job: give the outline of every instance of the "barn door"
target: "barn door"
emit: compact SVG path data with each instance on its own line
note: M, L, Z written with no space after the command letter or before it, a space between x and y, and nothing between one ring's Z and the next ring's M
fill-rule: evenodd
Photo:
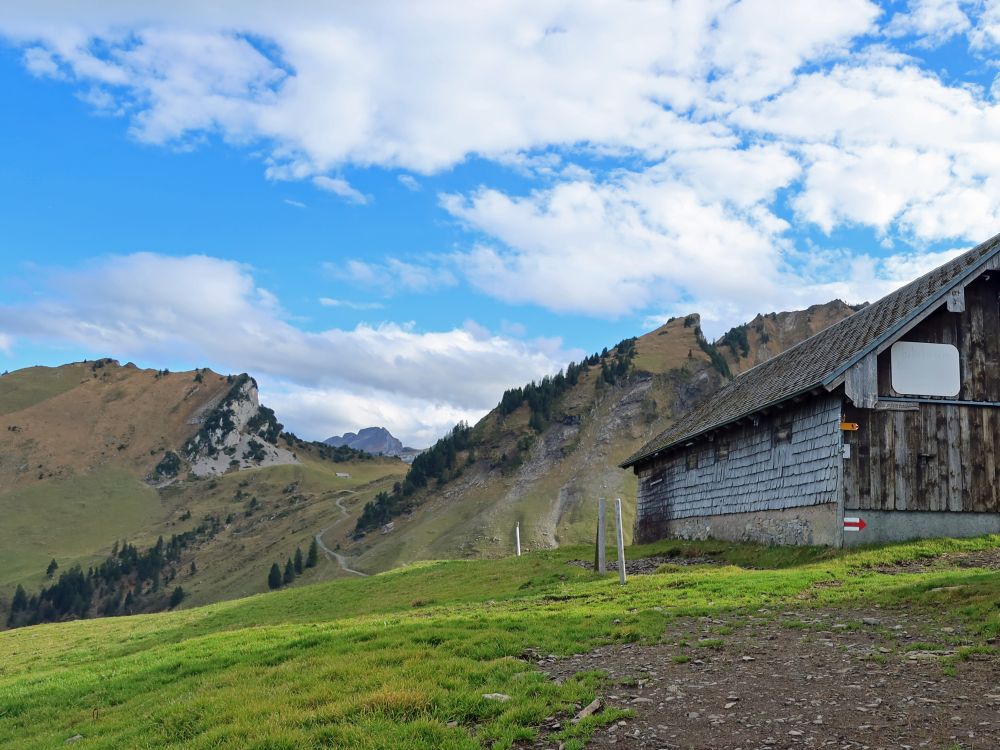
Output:
M871 475L871 447L870 434L872 418L872 410L860 409L845 403L842 418L841 431L845 447L844 468L844 490L845 508L851 510L869 509L873 507ZM850 429L855 425L858 429Z

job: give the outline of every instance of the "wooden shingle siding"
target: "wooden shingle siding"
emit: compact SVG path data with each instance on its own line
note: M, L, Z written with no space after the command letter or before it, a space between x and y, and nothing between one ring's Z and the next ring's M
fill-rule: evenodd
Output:
M836 498L841 445L840 423L842 403L840 395L828 395L815 398L761 419L756 426L750 424L727 431L716 439L725 442L729 452L720 452L715 442L702 441L692 446L675 450L643 467L639 473L637 525L649 524L658 525L670 520L689 517L783 509L835 502ZM790 439L776 438L776 434L791 421ZM688 469L689 456L695 456L697 468Z

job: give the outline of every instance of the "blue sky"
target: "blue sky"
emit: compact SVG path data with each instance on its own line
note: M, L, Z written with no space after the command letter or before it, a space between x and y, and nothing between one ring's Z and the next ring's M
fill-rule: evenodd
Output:
M86 11L55 0L0 11L0 86L5 100L0 167L0 370L106 356L154 367L250 371L291 429L312 438L381 423L411 443L425 445L459 419L476 420L508 387L556 370L571 359L650 329L671 315L699 312L710 336L766 311L799 308L838 297L854 302L875 298L997 231L1000 222L1000 116L995 87L1000 3L945 0L877 5L863 0L786 4L760 0L662 3L512 2L475 10L437 2L405 9L400 5L220 3L106 3Z

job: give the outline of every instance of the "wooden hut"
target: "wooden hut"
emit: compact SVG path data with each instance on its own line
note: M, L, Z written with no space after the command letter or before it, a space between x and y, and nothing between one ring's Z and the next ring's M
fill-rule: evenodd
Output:
M770 360L738 376L707 401L651 441L621 465L639 476L635 540L648 541L667 536L757 541L766 543L843 545L936 536L969 536L1000 531L1000 234Z

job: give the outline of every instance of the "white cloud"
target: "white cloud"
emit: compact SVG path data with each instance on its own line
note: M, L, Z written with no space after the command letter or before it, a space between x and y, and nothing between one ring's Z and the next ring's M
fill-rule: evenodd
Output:
M386 426L409 447L427 447L460 421L475 423L482 415L482 410L457 408L446 403L426 401L418 398L400 397L388 399L379 391L357 392L343 389L307 388L263 379L259 383L270 407L275 409L278 416L301 434L323 439L368 426Z
M54 54L43 47L35 46L26 48L23 57L23 61L25 66L33 75L41 77L62 78L62 72Z
M338 299L326 297L322 297L319 301L322 306L329 307L342 307L354 310L366 310L381 309L383 305L377 302L358 302L347 300Z
M323 175L314 176L312 181L315 186L325 191L334 193L344 199L346 202L359 205L364 205L370 202L370 197L363 194L354 188L345 180L341 178L333 178Z
M367 289L375 290L387 297L400 292L427 293L456 285L457 280L452 272L439 262L434 260L424 263L413 263L390 257L380 264L354 259L341 263L325 262L324 267L329 274L337 278Z
M0 332L0 351L8 355L11 355L13 348L13 338L6 334Z
M987 50L1000 44L1000 0L986 0L982 4L982 11L977 20L975 26L970 32L970 40L974 47Z
M719 145L731 134L714 123L690 119L682 113L711 99L742 100L768 94L787 84L801 64L830 55L870 29L879 10L866 0L801 0L793 5L762 0L630 4L626 10L597 0L506 3L462 8L445 1L401 5L389 13L374 5L314 4L289 8L266 3L110 3L76 10L57 0L41 0L3 14L0 32L32 50L28 61L36 75L69 75L84 85L104 87L132 108L133 133L156 144L217 132L233 142L267 142L274 174L321 175L347 163L406 168L421 174L446 169L473 154L498 159L553 145L577 144L660 156L668 149Z
M390 323L311 332L295 327L272 294L256 286L251 270L244 265L206 256L171 257L143 253L105 258L83 270L63 271L35 281L49 290L37 304L0 307L0 326L8 336L73 344L92 352L123 358L200 362L235 371L245 370L273 384L274 393L312 391L351 394L351 414L401 414L419 401L428 422L417 424L417 415L399 427L387 418L380 421L408 440L441 433L456 414L468 417L484 414L507 388L558 370L574 353L494 335L474 335L464 328L441 331L418 331L415 326ZM310 437L327 437L308 431L289 418L290 427Z
M422 189L421 184L411 174L400 174L397 178L398 180L404 187L413 192L417 192Z
M890 36L916 35L924 46L934 46L945 42L954 36L969 31L972 25L958 0L911 0L906 13L896 13L886 28L886 33Z
M883 233L914 204L931 204L951 181L950 161L945 154L906 148L879 146L863 147L854 152L822 146L806 150L811 159L803 190L793 201L798 214L829 232L835 227L847 223L856 223L874 227Z
M881 65L862 67L839 65L829 71L804 75L782 94L756 106L739 109L732 117L741 125L785 142L804 165L805 180L793 202L800 217L830 231L841 224L871 226L884 234L892 228L923 242L959 238L972 241L993 235L1000 217L1000 182L996 177L1000 162L1000 107L974 88L948 86L933 75L907 64L902 67Z
M710 290L715 294L746 299L766 294L777 273L781 232L786 225L765 209L728 210L721 204L703 199L697 189L679 182L668 169L656 168L640 173L622 173L607 183L568 182L518 198L493 190L481 190L469 197L451 195L443 197L444 208L474 229L498 239L499 247L486 242L455 260L476 287L507 302L536 304L556 311L604 315L620 315L644 309L687 288ZM770 192L769 180L765 177L758 186L757 194ZM749 188L737 188L742 203Z
M303 209L307 208L307 204L303 202L292 199L286 198L282 200L285 204L291 206L295 208Z

